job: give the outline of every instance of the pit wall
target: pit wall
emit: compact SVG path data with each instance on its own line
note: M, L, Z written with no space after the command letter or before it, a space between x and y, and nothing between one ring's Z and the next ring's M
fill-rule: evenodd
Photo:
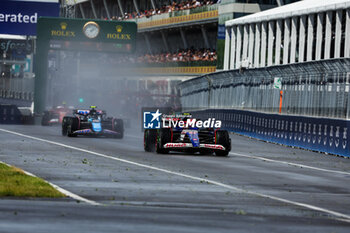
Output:
M271 114L240 110L210 109L212 110L204 110L193 113L194 116L202 119L213 118L222 120L222 128L226 129L232 132L266 141L315 151L328 153L341 156L350 157L350 140L348 134L350 127L350 120L345 120L322 118L316 118L312 117Z

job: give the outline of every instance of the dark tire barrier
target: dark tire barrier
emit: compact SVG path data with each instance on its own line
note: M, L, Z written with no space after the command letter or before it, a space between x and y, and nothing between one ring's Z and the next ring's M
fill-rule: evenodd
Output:
M214 110L204 110L191 113L195 116L202 119L211 118L222 120L223 128L236 133L263 140L289 146L293 146L310 150L328 153L343 156L350 157L350 142L348 134L350 127L350 121L344 120L298 116L260 113L240 110L230 110L216 109Z

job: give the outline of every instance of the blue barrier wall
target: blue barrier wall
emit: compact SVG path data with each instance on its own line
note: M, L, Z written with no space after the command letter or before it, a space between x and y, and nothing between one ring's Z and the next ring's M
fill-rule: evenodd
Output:
M223 128L233 132L271 142L278 143L290 146L294 146L306 149L334 154L343 156L350 157L350 141L347 134L350 127L350 121L324 118L319 118L299 116L272 114L261 113L248 111L236 110L214 109L199 111L192 114L196 117L204 119L211 117L223 121Z

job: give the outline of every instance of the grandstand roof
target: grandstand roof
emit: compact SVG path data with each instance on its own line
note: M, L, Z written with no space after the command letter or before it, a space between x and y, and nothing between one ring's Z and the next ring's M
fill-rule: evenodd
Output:
M225 25L229 27L233 25L248 24L257 22L274 20L279 19L288 18L294 16L303 15L332 10L342 9L350 7L350 0L304 0L298 2L275 8L257 13L235 19L226 21Z

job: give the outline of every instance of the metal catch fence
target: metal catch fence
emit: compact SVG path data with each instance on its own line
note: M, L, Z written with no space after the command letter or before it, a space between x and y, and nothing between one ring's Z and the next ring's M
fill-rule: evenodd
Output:
M33 101L34 97L34 79L32 78L0 78L0 98L5 99L13 99L27 101Z
M350 58L343 58L302 63L298 64L283 65L265 68L233 70L214 73L202 76L179 84L182 107L187 110L196 109L230 109L245 110L269 113L278 113L289 115L320 117L342 119L350 119L350 97L349 93L350 85ZM276 78L282 82L276 89Z

